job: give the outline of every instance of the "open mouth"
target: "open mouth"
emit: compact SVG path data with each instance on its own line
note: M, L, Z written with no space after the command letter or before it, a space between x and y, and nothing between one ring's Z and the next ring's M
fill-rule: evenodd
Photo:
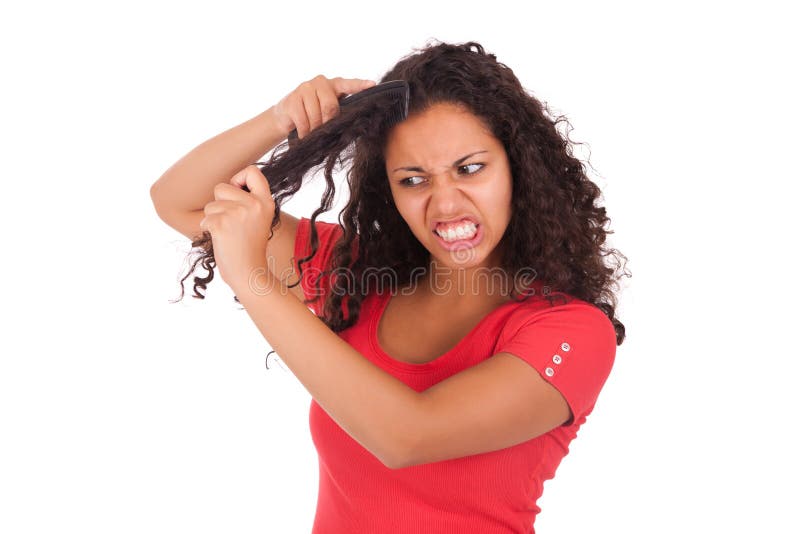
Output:
M459 237L458 233L454 232L447 232L448 238L446 238L441 235L435 229L431 232L436 236L437 240L444 248L449 249L471 247L477 245L481 240L483 236L482 225L475 223L473 223L475 230L474 234L463 237Z
M453 241L457 239L469 239L474 236L479 224L477 220L470 215L465 215L458 219L452 219L448 221L440 221L433 225L433 231L440 237L447 241Z
M461 239L468 240L475 236L477 233L477 228L478 224L474 223L469 223L459 227L457 232L452 230L441 232L437 229L433 230L437 235L446 241L450 242Z

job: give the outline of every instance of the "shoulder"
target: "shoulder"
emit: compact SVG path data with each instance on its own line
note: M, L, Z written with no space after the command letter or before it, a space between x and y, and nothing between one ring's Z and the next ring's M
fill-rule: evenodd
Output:
M516 335L522 329L535 326L541 329L569 329L579 331L583 334L606 338L612 337L616 346L616 332L610 319L601 309L591 303L564 293L554 293L552 302L543 296L533 296L519 303L508 316L502 332L505 337Z
M336 241L343 235L343 228L340 224L316 220L313 226L316 231L319 246L323 246ZM310 218L305 217L301 217L297 226L296 244L299 251L310 251L312 227Z
M576 420L590 413L597 397L612 369L616 354L616 333L611 321L603 311L591 303L575 298L568 299L562 303L551 303L541 297L523 302L508 316L498 340L497 351L509 353L522 359L539 371L542 377L562 393L567 400Z

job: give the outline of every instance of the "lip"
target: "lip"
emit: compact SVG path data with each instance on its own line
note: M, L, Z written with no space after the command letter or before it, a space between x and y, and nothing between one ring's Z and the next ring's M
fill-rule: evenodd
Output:
M478 220L473 216L469 214L465 214L454 218L448 219L436 219L432 221L430 229L431 231L435 230L436 226L440 224L454 223L462 220L466 219L474 223L476 226L480 224Z
M450 242L446 241L433 230L432 233L439 244L445 249L450 251L458 249L472 248L478 245L483 240L483 226L477 223L476 228L476 234L470 239L461 239Z

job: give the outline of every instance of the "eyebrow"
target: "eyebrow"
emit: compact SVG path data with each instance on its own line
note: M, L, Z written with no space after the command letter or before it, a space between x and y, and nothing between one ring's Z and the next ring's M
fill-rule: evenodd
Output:
M487 150L482 150L464 156L453 162L453 167L458 166L470 157L477 154L488 152ZM413 166L411 167L401 167L397 168L392 171L393 173L401 170L417 172L426 172L421 167Z

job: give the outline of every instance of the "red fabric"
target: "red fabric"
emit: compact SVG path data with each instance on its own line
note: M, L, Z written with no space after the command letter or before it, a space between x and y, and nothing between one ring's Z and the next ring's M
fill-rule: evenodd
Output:
M319 456L319 482L317 508L312 534L352 534L382 532L418 534L531 533L544 481L553 477L572 440L593 409L599 393L610 372L616 352L616 339L612 323L600 309L579 299L553 306L540 296L541 283L533 283L537 295L524 302L508 302L493 310L451 350L429 363L413 364L397 361L381 349L377 337L377 326L391 293L371 294L363 301L358 323L338 334L366 358L419 392L499 352L510 352L532 366L567 399L575 420L531 440L502 450L399 469L389 469L353 439L312 399L309 414L311 436ZM339 225L317 221L321 251L310 264L315 273L329 267L332 242L342 234ZM295 243L295 257L306 256L311 221L302 218ZM309 297L311 278L303 275L303 289Z
M322 270L330 269L329 265L332 257L333 247L336 241L343 233L342 228L336 224L317 221L316 227L318 234L318 248L314 257L311 261L302 264L302 278L301 282L304 293L307 299L318 296L323 297L330 288L330 276L322 276ZM297 231L294 253L294 268L299 273L299 260L309 255L311 251L310 219L306 218L301 218ZM322 309L322 297L306 304L317 316L321 315ZM319 277L320 289L316 290L315 286Z

